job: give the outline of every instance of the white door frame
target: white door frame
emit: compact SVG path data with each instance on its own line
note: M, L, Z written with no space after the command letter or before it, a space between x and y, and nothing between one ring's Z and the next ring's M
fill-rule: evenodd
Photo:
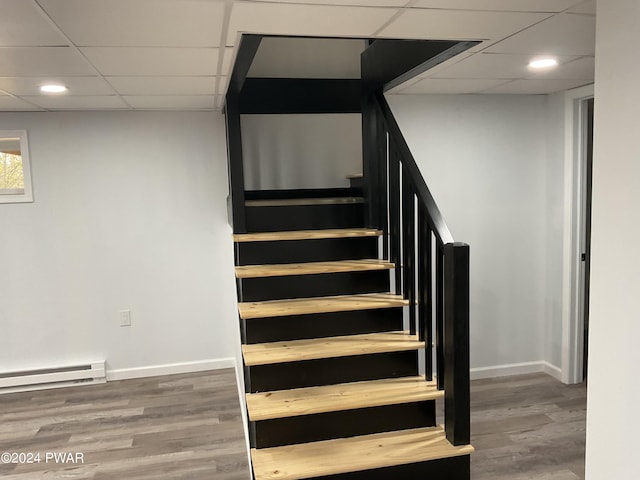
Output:
M584 263L581 258L585 216L583 208L585 202L586 150L586 117L585 100L594 97L594 84L565 92L565 146L564 179L564 228L563 251L563 289L562 336L562 381L566 383L579 383L583 381L583 355L584 291Z

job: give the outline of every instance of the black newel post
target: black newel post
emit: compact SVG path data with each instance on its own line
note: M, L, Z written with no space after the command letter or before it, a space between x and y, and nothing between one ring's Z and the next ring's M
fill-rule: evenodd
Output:
M444 380L445 392L445 427L447 439L454 445L465 445L470 443L469 340L469 246L463 243L447 243L444 248L445 318L444 338L445 376Z

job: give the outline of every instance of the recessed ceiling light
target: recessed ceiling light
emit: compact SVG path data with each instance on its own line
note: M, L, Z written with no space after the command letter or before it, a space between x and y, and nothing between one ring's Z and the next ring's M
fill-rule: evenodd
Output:
M559 64L556 58L546 57L544 58L539 58L532 60L529 64L529 68L534 69L547 69L555 67Z
M46 93L62 93L67 91L68 90L66 86L58 84L45 84L47 85L42 85L40 88L41 92Z

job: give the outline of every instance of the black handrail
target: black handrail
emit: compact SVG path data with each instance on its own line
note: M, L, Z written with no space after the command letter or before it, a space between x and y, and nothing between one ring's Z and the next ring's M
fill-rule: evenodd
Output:
M433 341L435 340L435 363L437 388L445 392L445 431L448 440L455 445L469 444L470 440L469 412L470 408L469 377L469 245L455 242L432 196L383 94L380 90L373 95L368 108L363 113L370 139L375 138L376 148L367 148L370 196L377 201L371 203L372 213L371 218L376 219L388 240L385 244L384 253L396 266L396 291L409 301L409 333L418 335L425 343L426 380L433 380Z
M396 143L399 155L401 157L403 168L407 170L408 175L412 180L416 195L423 205L427 213L426 219L441 245L454 241L449 229L440 212L431 193L426 184L411 152L385 98L383 92L378 92L376 96L377 103L383 117L390 136Z

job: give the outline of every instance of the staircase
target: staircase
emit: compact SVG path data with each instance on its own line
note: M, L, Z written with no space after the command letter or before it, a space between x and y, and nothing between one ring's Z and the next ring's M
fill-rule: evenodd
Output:
M409 47L412 53L439 55L440 60L461 50L459 44L446 45L416 42L377 41L363 53L362 102L353 102L354 81L313 81L252 79L250 94L243 94L244 77L261 41L259 36L243 37L226 100L230 185L230 216L234 231L237 292L253 475L256 480L276 479L377 480L399 479L470 480L469 404L468 246L454 242L382 94L381 86L411 67L416 62L394 59L390 73L379 69L380 59ZM241 113L325 113L329 112L363 113L363 176L353 176L350 188L304 190L244 191L240 118ZM319 92L309 103L287 104L287 92L292 88ZM436 402L444 404L444 420L436 416ZM264 107L256 101L261 91L270 99ZM363 75L369 70L377 84Z
M392 292L391 276L396 264L378 258L379 230L345 225L352 213L349 208L362 200L354 196L336 197L334 192L322 192L331 195L333 216L315 214L328 205L321 199L302 198L285 201L247 201L247 206L265 211L254 213L263 225L278 225L284 230L275 232L254 232L235 235L240 318L254 475L256 479L357 478L422 478L425 471L454 471L459 462L467 463L472 446L453 446L446 440L444 429L437 425L435 402L444 398L436 383L419 374L418 355L426 344L419 336L403 329L403 310L410 304L407 299ZM294 226L323 219L323 227L345 227L297 230ZM298 215L290 215L294 206Z

